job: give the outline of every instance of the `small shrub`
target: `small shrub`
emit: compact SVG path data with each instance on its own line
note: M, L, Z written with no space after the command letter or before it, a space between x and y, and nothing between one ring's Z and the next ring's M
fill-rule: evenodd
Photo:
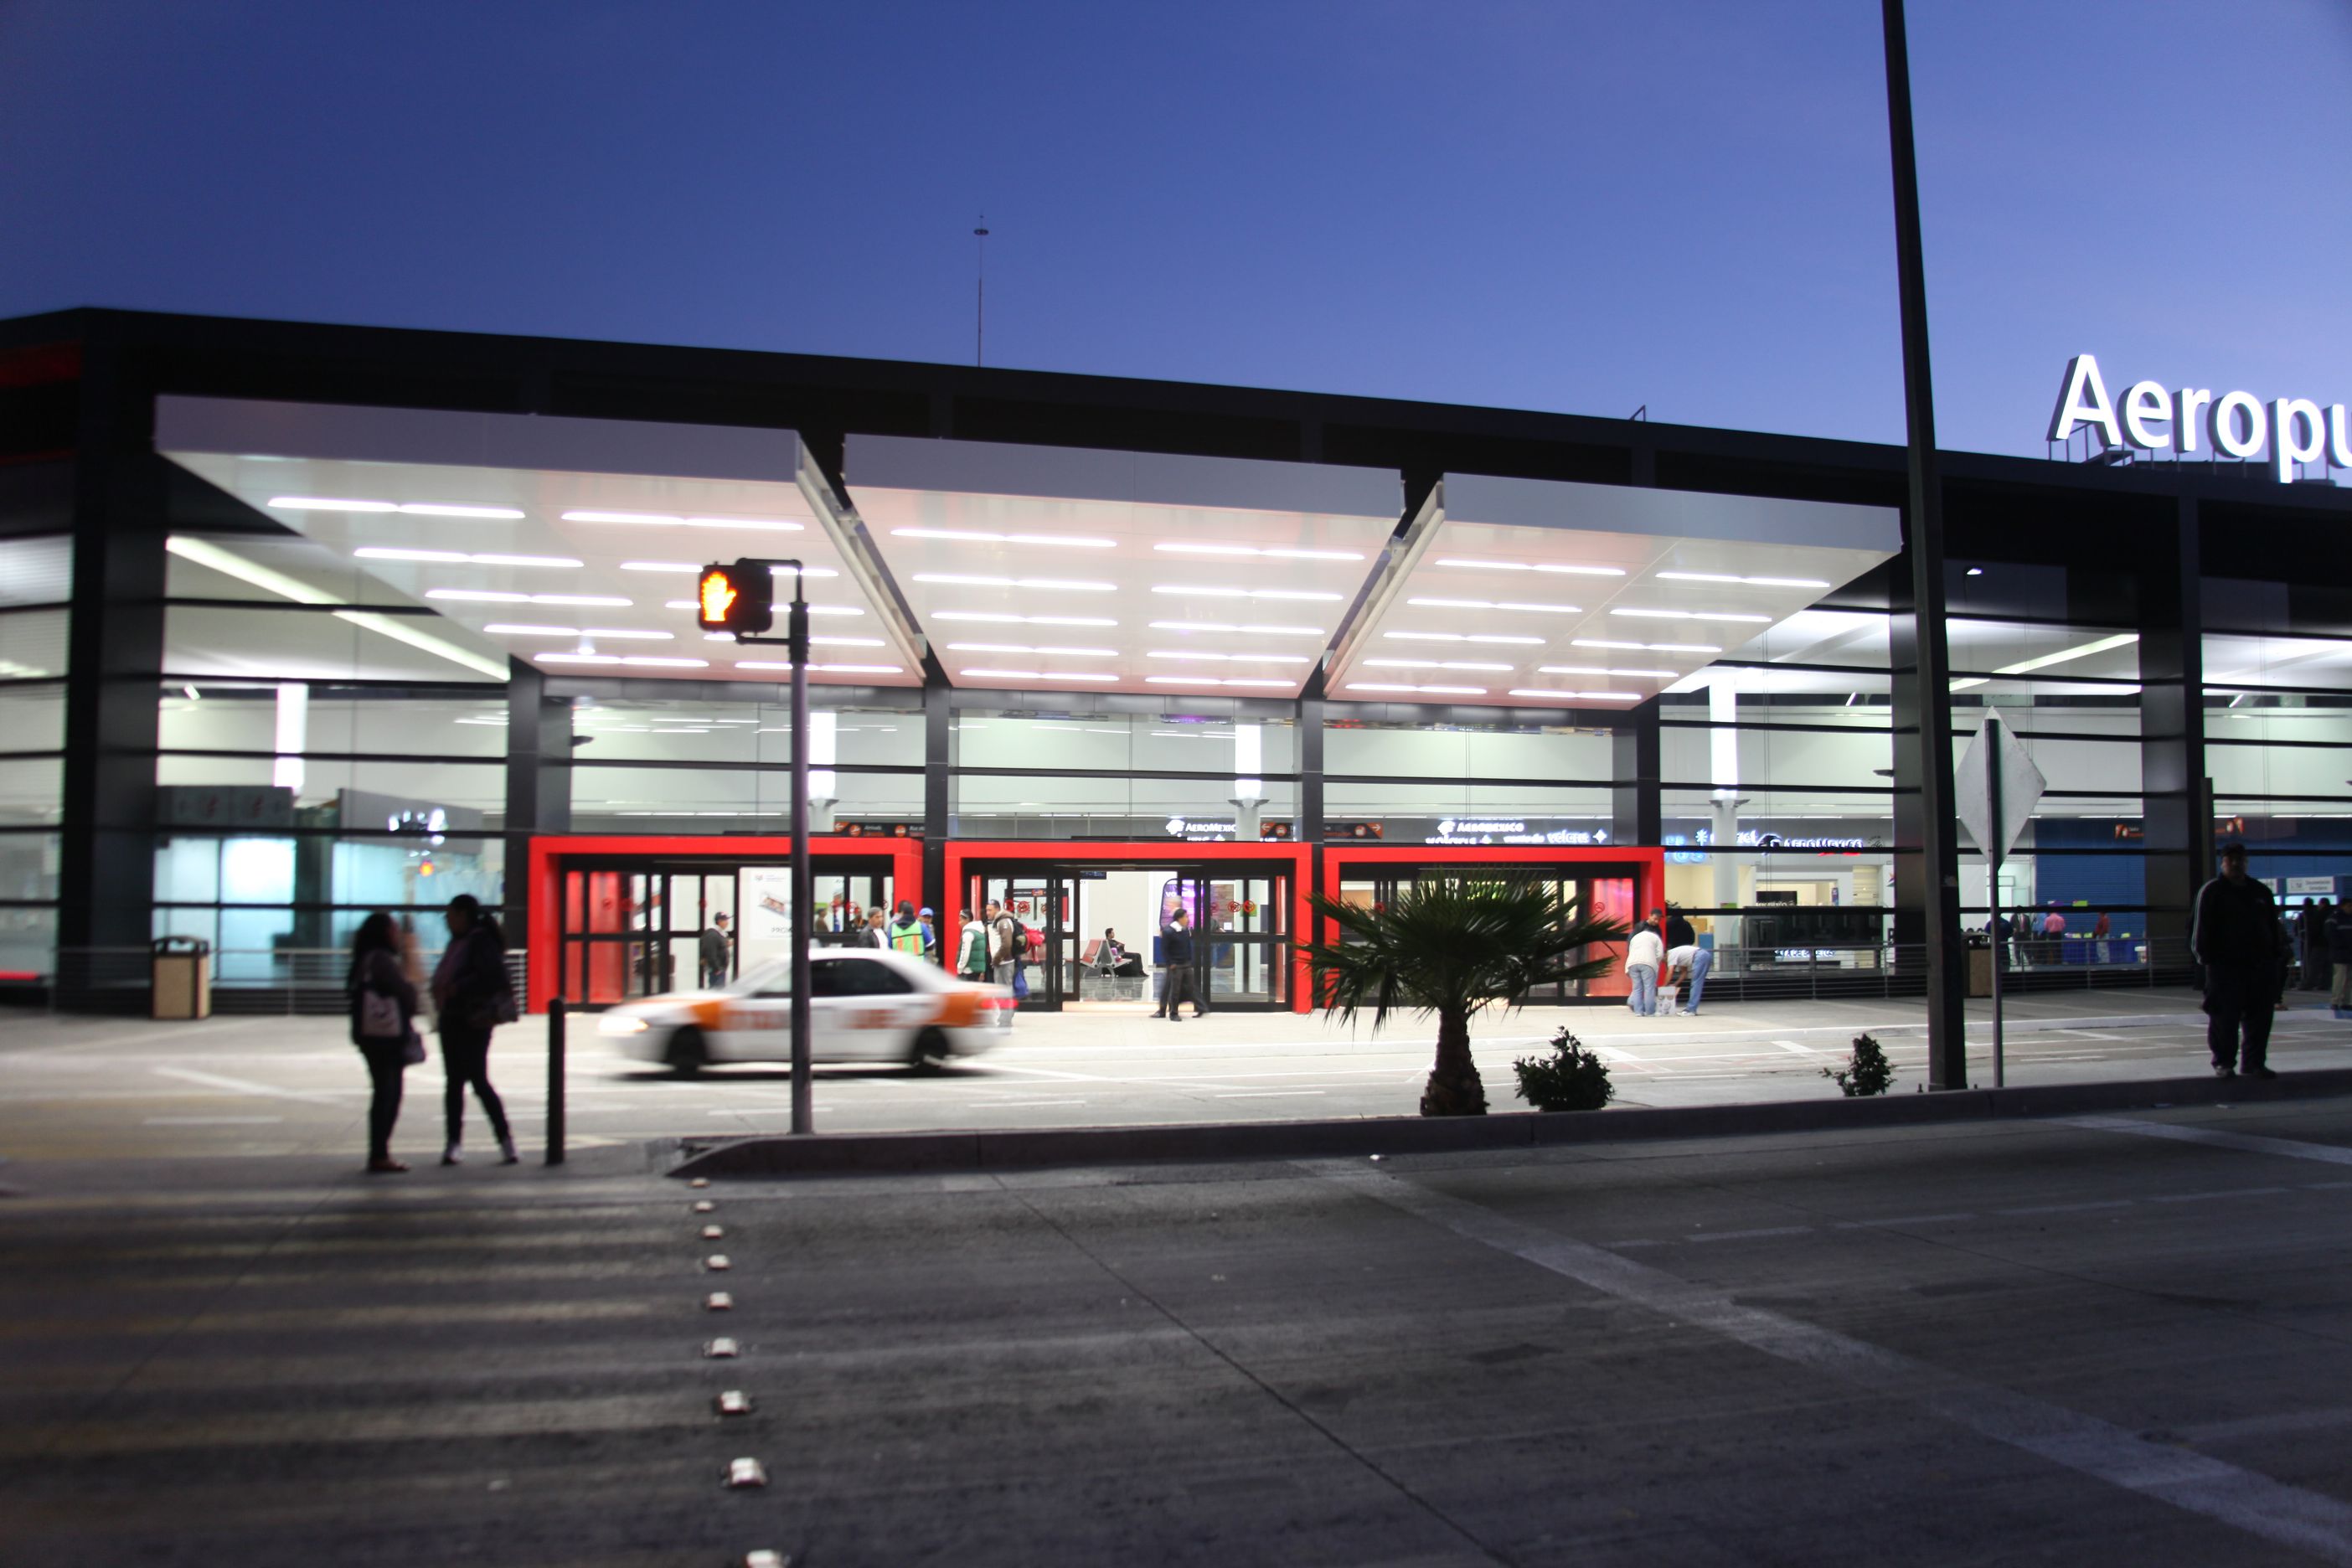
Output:
M1513 1063L1520 1097L1542 1111L1591 1110L1604 1108L1614 1093L1606 1062L1588 1049L1564 1026L1551 1040L1551 1055L1519 1058Z
M1873 1096L1885 1093L1891 1083L1895 1070L1878 1042L1865 1032L1853 1038L1849 1064L1842 1069L1821 1068L1822 1077L1833 1079L1845 1097Z

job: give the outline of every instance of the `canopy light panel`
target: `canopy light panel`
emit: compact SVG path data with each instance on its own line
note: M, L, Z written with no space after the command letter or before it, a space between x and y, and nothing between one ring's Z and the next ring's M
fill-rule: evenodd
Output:
M1092 667L1082 678L1026 655L942 662L959 685L1086 683L1134 691L1244 691L1260 695L1297 695L1385 552L1402 504L1396 473L1316 465L853 436L845 450L845 475L857 515L919 624L945 648L993 631L1011 647L1039 643L1014 631L1083 627Z
M877 569L832 508L831 491L792 432L169 397L159 402L157 447L171 460L326 551L380 586L343 597L404 600L433 608L441 616L397 616L404 630L432 636L437 625L471 633L446 640L499 647L544 667L725 680L740 666L713 642L708 659L655 655L645 645L691 637L701 647L699 577L707 562L786 557L803 560L813 616L850 619L878 656L850 668L811 663L814 679L889 686L919 683L920 646ZM779 604L792 597L787 575L775 582Z
M1403 532L1393 558L1376 577L1336 651L1328 684L1334 696L1432 697L1515 706L1625 706L1647 700L1728 652L1735 656L1825 594L1876 566L1900 548L1893 510L1646 489L1447 475ZM1475 694L1396 675L1411 669L1480 670L1486 689ZM1444 658L1448 643L1478 658Z

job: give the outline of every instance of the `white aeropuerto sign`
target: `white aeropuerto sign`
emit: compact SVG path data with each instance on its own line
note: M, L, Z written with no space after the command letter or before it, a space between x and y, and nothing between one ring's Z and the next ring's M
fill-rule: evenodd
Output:
M2265 403L2251 392L2233 390L2216 395L2209 387L2168 388L2154 380L2139 380L2111 398L2095 355L2082 353L2069 360L2049 427L2049 441L2067 441L2078 427L2088 427L2109 448L2129 447L2147 452L2174 450L2189 457L2206 449L2225 458L2249 461L2267 454L2279 482L2294 482L2301 465L2324 460L2332 468L2352 468L2352 426L2344 403L2324 406L2308 398L2281 396Z

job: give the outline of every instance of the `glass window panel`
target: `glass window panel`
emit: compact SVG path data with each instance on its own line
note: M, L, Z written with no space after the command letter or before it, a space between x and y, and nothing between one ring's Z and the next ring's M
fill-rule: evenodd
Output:
M0 897L11 900L51 900L57 898L60 839L55 833L0 833Z
M34 826L53 825L61 818L62 759L0 759L0 826Z
M64 604L70 600L72 578L71 540L61 535L0 539L0 606L23 605Z
M0 688L0 749L30 751L60 749L64 746L65 688L60 684Z
M2104 679L2137 679L2137 633L2125 627L2062 626L1952 616L1946 622L1951 668L1958 670L2056 679L2068 676Z
M432 652L322 611L257 610L174 605L166 608L164 667L168 674L309 680L352 679L493 683L504 681L505 651L442 617L397 617L395 624L431 637L462 658Z
M1471 730L1358 724L1338 721L1326 725L1325 766L1328 773L1371 775L1387 778L1550 778L1603 780L1613 776L1613 736L1605 729Z
M21 908L0 908L0 984L21 984L47 978L53 972L57 931L57 916L54 909Z
M61 677L66 673L68 612L63 609L24 611L0 615L0 679L11 680Z
M1056 776L1011 777L957 775L951 782L954 833L965 838L1052 837L1232 840L1240 820L1229 781L1213 778L1193 781ZM1296 820L1297 788L1286 783L1268 782L1257 815L1259 823Z

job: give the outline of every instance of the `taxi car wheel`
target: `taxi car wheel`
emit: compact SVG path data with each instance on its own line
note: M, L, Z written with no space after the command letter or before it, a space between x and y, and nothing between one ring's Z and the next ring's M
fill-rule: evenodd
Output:
M934 1027L922 1030L915 1036L907 1058L908 1068L918 1072L936 1071L950 1058L951 1050L948 1039L940 1029Z
M681 1077L692 1077L698 1075L708 1059L704 1040L699 1031L692 1028L680 1028L674 1033L666 1048L665 1060L673 1072Z

